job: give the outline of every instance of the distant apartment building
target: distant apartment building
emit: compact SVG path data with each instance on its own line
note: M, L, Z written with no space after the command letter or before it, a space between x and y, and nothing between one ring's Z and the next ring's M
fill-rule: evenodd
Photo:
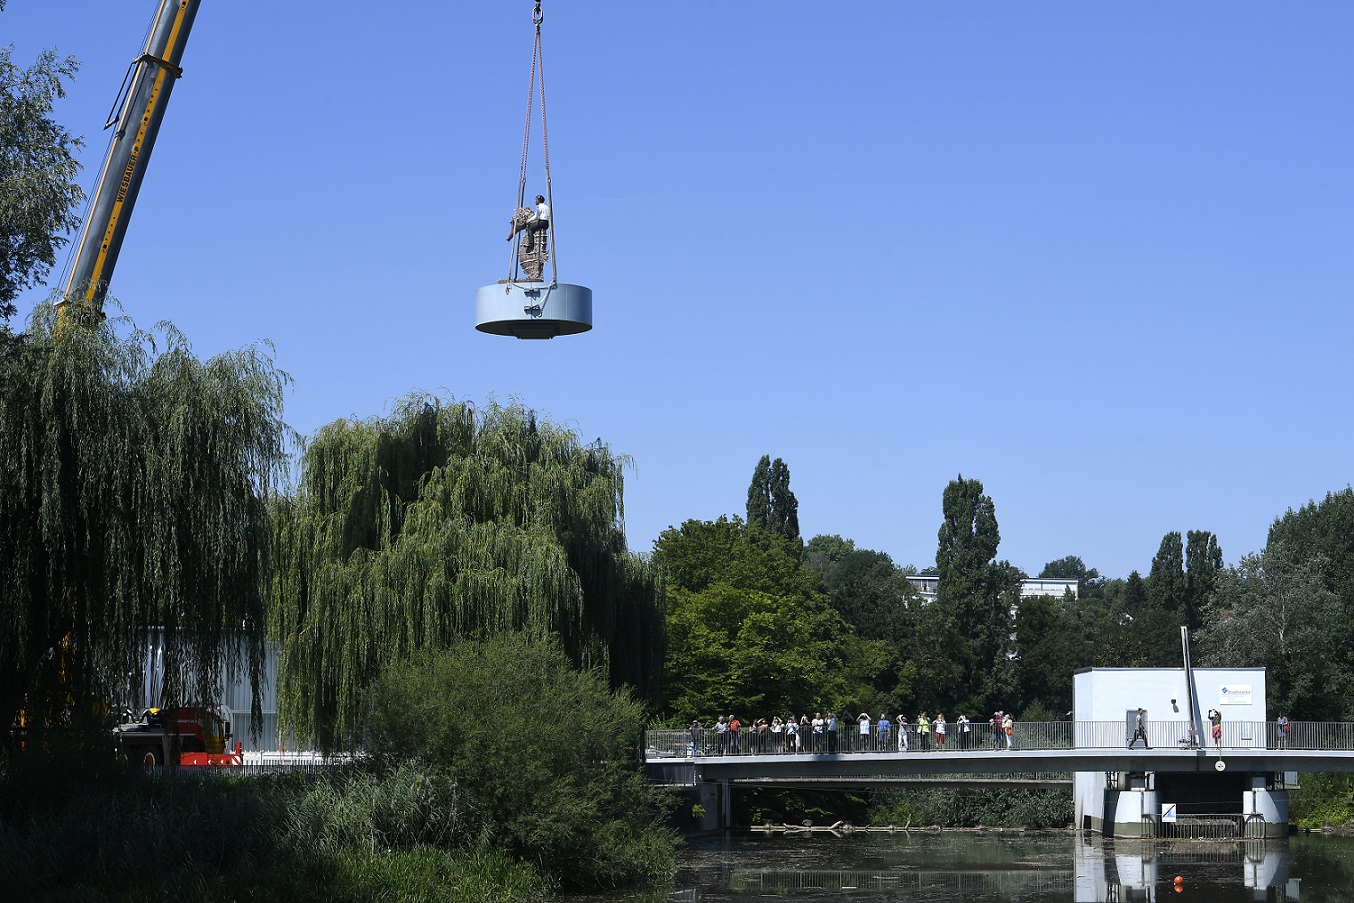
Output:
M1066 592L1071 592L1073 598L1079 598L1079 582L1077 578L1026 578L1021 585L1021 598L1048 596L1061 599ZM909 575L908 579L918 590L924 601L932 601L936 598L939 577L932 575Z

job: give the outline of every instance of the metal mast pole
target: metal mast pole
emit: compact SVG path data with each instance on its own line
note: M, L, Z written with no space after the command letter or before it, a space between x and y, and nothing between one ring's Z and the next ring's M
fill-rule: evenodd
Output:
M1189 726L1187 736L1192 748L1197 748L1199 732L1198 713L1194 691L1194 684L1189 645L1189 634L1187 626L1181 626L1181 638L1184 669L1187 687L1187 701L1189 708Z
M179 62L201 0L162 0L143 54L133 61L124 84L125 98L120 111L106 126L117 126L81 236L62 304L83 301L101 309L149 158L175 81L183 74Z

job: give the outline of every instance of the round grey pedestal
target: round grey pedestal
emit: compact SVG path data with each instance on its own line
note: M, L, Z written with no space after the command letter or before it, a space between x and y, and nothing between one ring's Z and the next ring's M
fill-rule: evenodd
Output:
M585 332L592 328L592 291L585 287L566 283L518 282L490 285L479 288L476 295L476 328L482 332L525 339L546 339Z

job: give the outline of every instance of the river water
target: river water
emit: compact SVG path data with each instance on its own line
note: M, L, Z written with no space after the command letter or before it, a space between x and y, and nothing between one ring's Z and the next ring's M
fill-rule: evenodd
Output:
M728 841L694 842L683 856L672 888L658 894L588 898L599 903L727 903L769 899L848 901L852 903L895 901L1020 901L1026 903L1189 900L1204 903L1243 901L1354 901L1354 838L1298 835L1279 841L1123 841L1070 833L912 832L893 834L856 834L739 835Z

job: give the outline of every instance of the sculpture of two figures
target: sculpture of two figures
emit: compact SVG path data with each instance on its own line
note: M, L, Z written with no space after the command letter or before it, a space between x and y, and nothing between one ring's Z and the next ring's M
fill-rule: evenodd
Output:
M536 225L541 222L537 211L525 207L516 209L512 218L510 238L522 234L517 251L517 261L527 280L533 282L543 282L543 273L549 257L548 219L540 226Z

